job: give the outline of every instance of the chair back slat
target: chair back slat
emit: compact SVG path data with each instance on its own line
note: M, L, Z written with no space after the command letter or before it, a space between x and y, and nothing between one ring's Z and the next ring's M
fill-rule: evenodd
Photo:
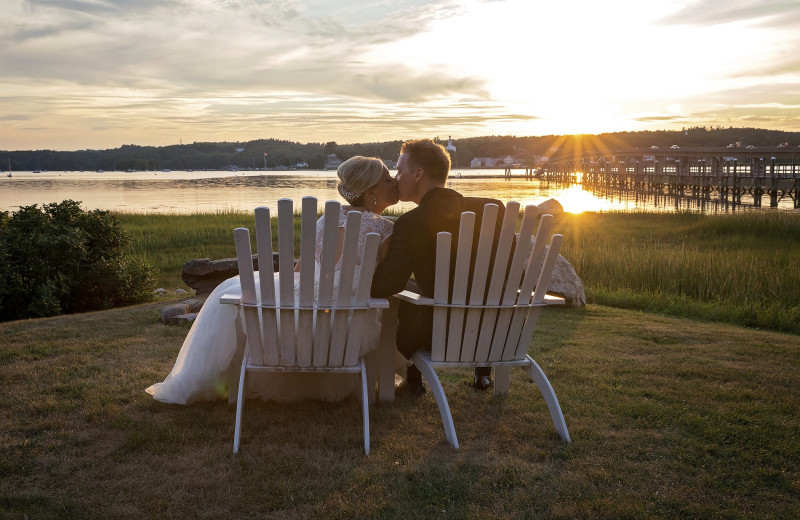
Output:
M297 344L296 365L302 367L311 367L313 346L313 328L314 312L312 308L314 301L314 294L316 225L317 199L313 197L303 197L301 215L300 252L299 295L297 318Z
M320 261L318 305L322 307L330 307L332 303L333 288L338 244L338 228L340 209L340 204L335 201L327 201L325 207L325 215L323 231L322 250ZM314 351L312 365L316 367L326 366L328 362L328 353L330 338L331 312L317 312L314 342Z
M353 304L359 307L366 307L369 301L371 284L377 261L377 257L380 240L380 235L376 233L367 233L365 241L361 264L358 276ZM370 319L370 311L363 309L353 310L344 358L343 366L354 366L358 364L360 357L367 352L361 352L363 332L366 327L366 320Z
M495 204L485 204L478 240L477 250L468 299L469 306L483 306L490 264L492 258L494 237L499 207ZM472 308L467 310L464 325L460 360L470 362L475 360L476 346L481 323L482 308Z
M265 207L257 207L255 211L255 220L257 251L259 260L259 284L261 301L262 305L275 306L275 289L273 271L273 252L271 222L269 209ZM262 313L262 356L253 358L255 362L260 362L277 365L279 361L278 342L277 312L274 308Z
M281 307L294 307L295 303L293 262L294 258L294 236L293 213L293 201L289 199L279 199L278 204L278 239L279 261L279 298ZM280 321L280 341L279 350L281 366L295 366L295 321L294 312L288 309L279 311Z
M524 267L525 267L530 239L538 211L537 206L529 205L525 209L514 252L505 282L501 305L511 305L516 302ZM513 309L501 309L497 314L495 326L487 361L498 361L502 359L505 348L508 328L513 314Z
M249 230L245 228L238 228L234 230L235 243L240 274L240 281L242 293L242 303L254 305L258 303L256 293L254 277L254 273L252 265L252 252L250 242ZM253 307L244 307L244 319L248 337L253 337L249 347L256 356L261 356L262 348L262 340L258 323L258 315L257 310Z
M451 243L451 232L438 232L437 237L434 291L434 303L445 305L449 303L449 274ZM433 361L445 361L445 348L447 337L447 308L434 306L433 315L432 349L431 356Z
M496 305L500 303L509 263L509 259L514 239L514 232L519 214L520 203L511 201L507 204L499 238L491 277L485 300L486 305ZM474 361L485 362L488 358L497 316L497 309L488 308L483 310Z
M335 308L350 306L352 299L353 283L362 214L357 211L350 211L347 215L339 273L338 290L335 301ZM328 357L328 365L336 367L341 367L343 362L350 314L348 310L339 311L335 310L332 313L333 322L331 333L330 349Z
M476 216L474 212L462 212L460 221L458 242L456 252L456 258L452 293L450 303L457 305L462 305L466 303L466 298L469 285L469 273L471 260L474 229ZM447 336L446 361L460 361L461 344L465 312L463 308L451 308L449 315L449 324Z
M542 256L553 224L553 215L546 214L541 216L533 246L529 257L525 274L519 292L518 305L526 306L531 303L534 287L540 277L541 270L540 268ZM513 359L516 354L524 323L529 314L529 309L525 306L514 310L512 319L507 329L508 340L504 348L503 359ZM549 281L549 274L547 280Z
M541 270L532 302L539 305L543 304L546 291L556 263L563 238L559 233L552 236ZM542 306L530 307L517 342L515 358L520 359L525 356L533 334Z

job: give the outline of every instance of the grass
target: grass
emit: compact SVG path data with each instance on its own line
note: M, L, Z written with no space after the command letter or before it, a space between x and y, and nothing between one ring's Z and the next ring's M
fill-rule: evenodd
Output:
M0 517L9 519L209 518L797 518L800 514L800 352L797 336L649 314L592 304L584 309L548 309L542 315L531 352L548 375L560 399L573 442L564 445L553 429L542 397L521 371L513 371L511 395L503 399L468 389L469 371L457 372L444 379L462 449L455 451L447 444L432 395L371 407L372 455L363 457L359 405L354 399L332 404L313 402L283 404L247 401L241 454L231 454L235 409L223 400L184 407L155 402L143 389L167 375L188 329L159 323L160 303L100 312L0 324Z
M729 214L706 215L695 213L599 213L565 214L558 219L556 231L565 235L562 253L572 264L583 281L588 300L595 303L800 334L800 232L800 214L789 212L751 211ZM183 262L195 258L227 258L236 256L231 231L236 227L254 227L252 215L243 213L220 212L210 214L180 215L118 214L120 220L133 237L133 253L146 259L159 270L159 286L169 289L187 288L180 278Z
M732 214L706 215L695 213L660 214L652 213L606 213L566 214L559 219L557 231L565 235L562 252L582 278L589 301L603 304L800 334L800 240L800 213L755 211Z

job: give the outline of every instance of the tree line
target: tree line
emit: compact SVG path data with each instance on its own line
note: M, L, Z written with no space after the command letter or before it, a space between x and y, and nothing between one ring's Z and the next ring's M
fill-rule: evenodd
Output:
M292 168L305 162L307 169L322 169L328 154L336 154L339 159L345 160L355 155L375 156L387 160L397 160L402 141L351 144L323 143L303 143L274 139L260 139L246 142L197 142L159 147L130 144L113 149L68 151L38 150L0 152L0 169L19 171L45 170L56 171L137 170L142 171L208 169ZM664 130L575 135L521 136L487 136L453 140L457 149L453 157L454 168L467 168L474 157L505 157L510 155L521 165L533 165L537 158L579 152L628 150L634 148L681 146L724 146L738 142L760 146L775 146L786 141L795 148L800 142L800 132L793 132L751 128L693 127L674 131ZM437 137L437 141L447 145L448 139Z

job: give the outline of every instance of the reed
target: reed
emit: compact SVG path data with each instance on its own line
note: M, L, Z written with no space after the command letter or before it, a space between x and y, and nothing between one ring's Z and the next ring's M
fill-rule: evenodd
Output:
M565 235L562 253L571 263L583 281L589 302L800 334L800 251L800 215L788 212L752 211L732 214L707 215L692 213L597 213L565 214L557 220L556 231ZM160 273L159 285L166 288L185 288L180 276L183 262L195 258L228 258L236 255L231 231L236 227L254 227L252 214L226 211L190 215L118 214L120 220L133 237L133 253L149 261Z
M231 258L236 256L233 234L233 230L238 227L250 228L254 249L255 245L254 229L255 223L252 213L229 211L185 215L187 214L133 214L121 213L116 215L132 237L131 251L134 255L142 257L159 271L159 286L172 289L179 288L187 288L181 278L182 266L188 260L200 258ZM276 237L277 223L273 218L273 236ZM298 219L295 226L299 226Z
M624 213L567 214L560 219L557 230L566 236L561 252L572 264L583 280L589 301L611 305L796 333L800 333L800 263L794 260L800 256L800 216L786 212L749 212L725 215Z

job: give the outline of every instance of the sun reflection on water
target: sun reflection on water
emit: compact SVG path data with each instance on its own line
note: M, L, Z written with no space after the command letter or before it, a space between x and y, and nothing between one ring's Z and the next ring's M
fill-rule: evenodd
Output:
M552 197L560 202L565 212L572 213L581 213L585 211L607 211L612 209L614 205L612 201L600 198L587 191L583 190L580 185L577 184L552 192Z

